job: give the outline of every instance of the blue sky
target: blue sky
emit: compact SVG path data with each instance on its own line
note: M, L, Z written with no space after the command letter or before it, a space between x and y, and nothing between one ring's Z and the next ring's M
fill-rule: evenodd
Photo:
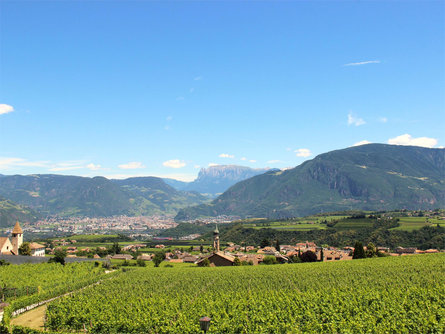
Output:
M215 164L234 164L250 166L283 168L298 165L318 154L363 142L405 144L433 147L445 146L445 2L320 2L290 1L278 2L120 1L112 2L90 1L1 1L0 9L0 174L52 173L89 176L120 177L142 175L166 176L187 180L195 178L200 168Z

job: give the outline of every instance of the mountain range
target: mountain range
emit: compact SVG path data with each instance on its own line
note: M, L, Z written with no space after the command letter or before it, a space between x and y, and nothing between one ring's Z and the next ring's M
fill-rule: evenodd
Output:
M221 195L210 203L180 210L175 219L179 221L225 214L246 217L282 218L308 215L323 212L357 209L364 210L413 209L429 209L445 207L445 149L438 149L408 146L400 146L380 144L369 144L330 152L318 156L292 169L281 171L270 171L238 183L231 187Z
M350 210L431 209L445 208L445 149L435 149L418 147L369 144L322 154L294 168L286 170L265 170L236 166L214 166L201 170L197 179L189 184L176 181L176 187L192 188L207 194L216 194L220 189L229 188L212 201L198 192L179 190L168 184L174 182L155 177L138 177L121 180L112 180L102 177L86 177L45 174L37 175L0 175L0 226L11 226L17 220L34 222L37 218L51 215L66 216L97 216L175 214L178 221L222 215L249 217L283 218L308 215L323 212Z
M0 177L0 196L3 196L3 204L0 208L8 208L8 215L2 213L3 225L10 225L13 218L18 217L18 213L11 214L13 208L17 211L29 212L31 216L45 216L49 215L70 216L88 216L93 217L98 216L131 215L176 214L180 208L205 202L206 198L198 193L179 191L168 185L161 178L151 177L141 177L122 180L110 180L103 177L86 178L86 177L43 174L41 175L17 175Z
M231 165L217 165L201 169L196 180L192 182L184 182L172 179L163 179L166 183L174 187L178 190L189 191L195 191L197 192L213 198L227 190L231 186L239 182L257 175L262 174L270 170L269 168L261 168L255 169L243 166Z

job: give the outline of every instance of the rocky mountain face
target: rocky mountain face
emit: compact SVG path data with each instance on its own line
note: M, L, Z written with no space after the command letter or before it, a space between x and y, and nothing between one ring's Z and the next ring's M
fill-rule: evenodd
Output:
M202 168L199 173L197 179L189 183L179 183L175 180L165 180L174 187L178 187L177 189L190 191L194 191L214 197L222 193L236 183L260 174L267 172L269 168L253 169L248 167L232 165L219 165L206 168Z
M414 209L433 209L445 206L445 149L432 149L419 147L376 144L369 144L325 153L292 169L284 171L272 171L259 175L238 183L229 189L209 204L184 209L179 212L176 219L183 220L199 217L214 216L222 214L237 215L244 217L257 217L280 218L309 215L322 212L357 209L363 210Z
M109 180L103 177L88 178L84 177L45 174L43 175L27 175L1 176L0 181L0 196L23 207L29 208L41 215L80 216L87 216L138 215L165 214L175 214L179 209L187 206L204 202L205 198L199 194L179 191L168 185L161 178L133 178L125 180Z

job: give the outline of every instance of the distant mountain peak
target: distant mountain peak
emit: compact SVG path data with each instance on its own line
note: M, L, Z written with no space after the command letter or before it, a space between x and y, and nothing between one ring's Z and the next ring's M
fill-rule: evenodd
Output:
M178 220L200 217L216 216L223 214L245 217L251 216L256 217L283 218L308 215L323 212L357 209L365 210L420 209L432 209L445 206L445 149L379 144L369 144L324 153L293 168L278 172L268 172L237 183L208 205L202 205L181 210L177 216Z

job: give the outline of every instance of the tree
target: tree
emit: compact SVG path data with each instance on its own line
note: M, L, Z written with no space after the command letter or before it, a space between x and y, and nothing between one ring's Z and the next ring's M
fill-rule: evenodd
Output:
M377 250L375 245L371 242L367 244L366 256L369 257L376 257L377 255Z
M31 250L29 242L24 242L19 248L18 250L20 255L31 256Z
M313 252L309 250L301 254L300 259L301 257L302 262L316 262L317 260L317 255Z
M154 258L153 256L153 260L155 267L159 267L160 264L165 258L166 257L164 252L160 251L162 252L159 252L155 253Z
M241 262L239 258L237 256L234 260L234 261L233 265L236 266L241 266Z
M354 246L353 259L359 259L366 258L366 255L363 246L361 242L357 241Z
M54 255L56 255L47 262L51 263L59 263L63 265L65 265L66 250L60 249L61 248L57 249L56 248Z
M324 260L324 254L323 249L322 247L320 254L320 261L323 262Z
M270 245L269 241L267 239L263 239L260 244L260 248L262 248L266 247Z
M280 252L280 244L278 238L276 241L276 246L275 247L278 252Z
M208 258L205 258L200 264L200 266L205 267L210 267L210 262Z
M110 250L110 253L115 254L120 254L121 250L121 248L118 242L114 242Z
M200 252L202 253L204 249L203 245L200 245Z

